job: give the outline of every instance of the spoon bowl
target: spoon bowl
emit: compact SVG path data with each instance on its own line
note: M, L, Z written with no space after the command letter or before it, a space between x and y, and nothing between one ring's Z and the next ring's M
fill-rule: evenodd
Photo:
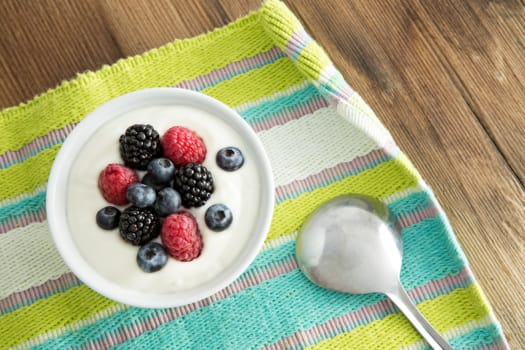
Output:
M401 285L400 278L403 250L402 238L394 223L394 218L387 206L376 198L359 194L352 194L335 198L325 203L312 213L302 227L298 235L296 245L296 257L300 268L309 280L321 287L345 293L358 294L380 292L389 297L408 318L414 326L434 349L452 349L449 345L418 311Z

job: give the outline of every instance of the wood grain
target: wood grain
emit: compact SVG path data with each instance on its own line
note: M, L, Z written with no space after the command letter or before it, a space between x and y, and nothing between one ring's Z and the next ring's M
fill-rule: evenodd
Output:
M347 80L370 104L432 187L447 213L474 272L500 320L512 348L525 348L525 278L522 271L525 264L525 186L525 103L525 5L518 0L498 1L411 0L375 1L362 0L344 1L288 0L288 5L301 18L307 29L326 49ZM259 7L258 0L231 0L186 2L163 0L88 0L84 1L50 0L2 0L0 7L0 108L18 104L80 72L114 62L119 58L140 53L178 38L187 38L223 25Z

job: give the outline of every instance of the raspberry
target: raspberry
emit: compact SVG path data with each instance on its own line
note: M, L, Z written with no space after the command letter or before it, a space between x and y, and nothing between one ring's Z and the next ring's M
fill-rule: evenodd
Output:
M109 164L100 174L98 180L98 186L104 198L109 202L116 205L124 205L128 203L126 196L127 189L130 185L139 181L138 175L131 169L119 164Z
M159 219L150 208L140 208L135 206L131 206L126 208L121 215L119 225L119 232L121 237L126 241L134 245L141 245L146 243L159 236L160 223Z
M202 139L193 131L181 126L174 126L167 130L165 134L162 136L161 143L164 151L164 155L172 161L177 166L183 165L189 163L202 163L206 156L206 148Z
M161 154L160 138L158 133L151 125L135 124L126 129L125 134L121 135L119 139L120 147L120 154L126 165L132 168L142 170L146 170L148 163L154 158Z
M181 212L183 213L172 214L165 218L161 231L161 239L169 255L180 261L190 261L198 257L201 253L203 246L203 240L196 221L194 217L189 212Z
M186 208L203 206L210 197L214 190L214 182L211 172L203 165L195 163L189 163L179 167L178 167L175 173L173 186L179 193L181 197L182 203Z

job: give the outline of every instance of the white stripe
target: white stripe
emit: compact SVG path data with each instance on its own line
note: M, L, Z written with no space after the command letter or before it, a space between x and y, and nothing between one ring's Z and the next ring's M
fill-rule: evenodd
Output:
M284 185L320 172L326 168L334 167L338 164L349 161L379 148L369 137L354 127L338 114L334 108L328 107L317 110L313 113L279 126L261 132L257 134L263 143L272 165L274 172L274 179L276 186Z
M63 274L69 272L55 248L46 222L31 224L25 227L12 230L9 234L0 234L0 274L2 278L2 283L0 287L0 299L15 292L25 290L42 284L51 279L58 278ZM297 230L267 242L263 245L261 252L277 247L285 243L295 240L297 236ZM383 199L387 204L422 190L421 186L417 186L397 192Z
M384 145L392 141L392 137L390 133L380 121L375 114L361 98L357 93L354 93L348 101L342 101L337 105L337 109L342 116L355 128L361 130L365 133L379 145Z
M478 328L482 328L490 326L494 321L490 314L480 320L472 321L467 323L463 325L449 329L449 330L441 335L447 340L449 340L453 338L467 333ZM400 348L399 350L419 350L424 349L428 347L428 342L421 340L408 346Z
M46 220L40 223L34 223L24 227L15 229L6 234L0 235L0 274L1 278L0 291L0 299L5 297L15 292L22 291L36 285L39 285L49 280L58 278L69 270L59 255L52 240Z

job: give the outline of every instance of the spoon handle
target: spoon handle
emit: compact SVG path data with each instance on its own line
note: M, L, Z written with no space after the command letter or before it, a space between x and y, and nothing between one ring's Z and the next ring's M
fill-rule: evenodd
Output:
M451 346L447 342L434 328L424 317L419 311L410 299L408 295L400 283L399 282L397 290L386 294L405 315L408 319L434 350L453 350Z

